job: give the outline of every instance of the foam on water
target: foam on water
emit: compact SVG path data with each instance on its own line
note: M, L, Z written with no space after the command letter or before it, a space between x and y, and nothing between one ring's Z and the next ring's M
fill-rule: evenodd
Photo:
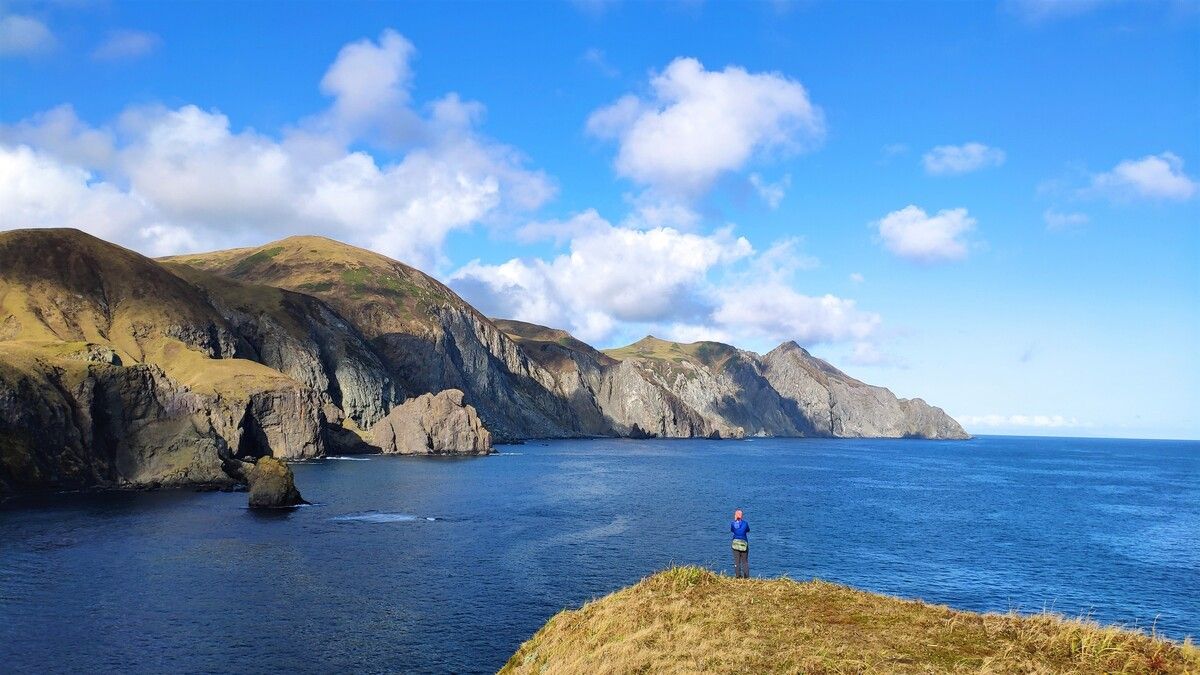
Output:
M332 517L331 520L341 522L393 523L398 522L436 521L435 517L422 517L410 514L382 512L370 512L366 513L355 513Z
M370 461L370 458L366 457L337 456L328 456L323 459L328 460L357 461Z

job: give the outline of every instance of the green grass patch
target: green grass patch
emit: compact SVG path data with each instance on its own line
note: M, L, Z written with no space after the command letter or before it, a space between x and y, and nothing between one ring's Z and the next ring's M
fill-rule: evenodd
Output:
M276 246L258 251L241 260L233 267L232 271L235 276L247 272L260 264L268 261L280 254L284 250L282 246Z

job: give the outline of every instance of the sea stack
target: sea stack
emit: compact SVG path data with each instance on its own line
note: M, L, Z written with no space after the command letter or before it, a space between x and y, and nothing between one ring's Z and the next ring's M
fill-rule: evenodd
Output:
M285 462L270 456L266 456L259 459L255 465L246 473L249 487L249 508L256 509L289 508L308 503L302 497L295 486L293 472Z

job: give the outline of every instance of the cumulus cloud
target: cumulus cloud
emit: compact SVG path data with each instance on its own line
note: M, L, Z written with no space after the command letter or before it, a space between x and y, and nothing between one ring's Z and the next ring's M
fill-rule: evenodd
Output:
M947 209L930 216L922 209L913 204L890 213L874 224L885 247L894 254L903 258L924 263L929 263L964 259L968 252L968 244L964 237L976 224L975 219L969 216L965 208Z
M79 119L71 105L61 105L33 116L14 125L0 125L0 143L15 145L22 144L37 148L71 165L103 169L111 166L115 153L115 136L110 130L93 128Z
M1047 209L1043 214L1043 218L1047 228L1052 231L1067 231L1079 228L1091 221L1087 214L1079 212L1060 212L1053 209Z
M878 314L859 310L855 301L831 295L811 296L796 291L791 285L775 281L727 286L717 291L719 303L711 318L719 325L734 330L740 335L747 335L771 342L778 342L791 339L807 344L865 340L874 334L883 320Z
M320 81L321 92L335 99L330 110L313 122L320 128L329 129L346 138L355 138L371 132L388 143L401 144L411 141L422 131L422 124L418 114L410 108L413 73L410 62L416 51L412 43L393 29L384 30L378 41L364 39L345 45Z
M57 41L50 29L41 21L33 17L11 14L0 16L0 56L25 56L41 54L53 50L57 45Z
M37 226L72 227L88 231L103 238L128 242L137 240L140 229L157 225L151 210L141 199L103 180L87 170L66 164L51 156L26 146L11 147L0 145L0 230Z
M158 49L162 43L161 37L154 33L134 30L118 30L109 33L105 40L94 49L91 55L93 59L100 61L115 61L136 59L147 55Z
M1184 173L1182 158L1170 152L1164 152L1158 155L1149 155L1139 159L1121 161L1111 170L1093 176L1090 187L1084 190L1086 194L1106 197L1115 201L1125 201L1137 198L1159 200L1185 201L1195 195L1198 189L1198 182Z
M451 275L450 283L487 314L551 325L568 326L584 339L604 338L616 323L684 320L705 314L705 300L696 293L711 268L749 256L753 250L748 241L726 228L705 236L662 227L643 229L615 226L603 220L591 223L590 230L571 240L569 251L552 259L511 260L499 265L486 265L475 260ZM599 217L586 212L581 217L594 220Z
M976 415L956 416L957 421L969 428L1075 428L1092 426L1088 423L1079 421L1077 418L1060 415L1009 415L990 414L986 415Z
M650 80L650 94L644 97L629 94L593 112L587 120L587 131L596 137L617 140L618 150L614 165L618 174L663 194L693 197L706 190L723 173L742 169L758 153L794 153L819 142L825 134L822 111L812 103L803 85L779 73L752 73L732 65L720 71L709 71L695 58L678 58Z
M926 172L932 175L953 175L967 173L985 168L999 166L1004 162L1006 157L1004 151L976 142L970 142L962 145L949 145L937 146L924 154L922 159Z
M794 289L791 275L820 264L816 259L801 252L799 239L785 239L756 254L749 242L727 228L705 235L668 228L613 225L589 210L563 222L573 228L585 222L566 252L552 259L511 260L498 266L472 262L451 275L450 285L489 315L565 327L585 340L602 342L625 330L641 330L672 339L691 341L700 339L771 344L793 339L806 343L870 340L881 322L879 315L859 310L854 301L830 295L808 296Z
M560 245L573 239L604 230L610 227L608 221L601 217L595 209L589 209L564 220L533 221L519 227L515 233L516 239L523 243L530 243L543 240L552 240L555 244Z
M188 105L173 110L157 106L128 108L113 125L118 132L83 125L69 108L59 108L0 130L3 170L22 179L6 187L0 199L1 228L75 225L128 246L155 253L254 243L300 231L328 234L427 268L442 262L441 247L448 233L477 223L502 220L538 208L553 194L553 185L542 173L525 168L523 157L513 149L481 136L474 128L482 107L451 94L433 102L424 116L410 108L408 59L412 48L400 35L387 30L378 42L359 41L343 49L321 83L335 99L328 110L277 136L235 128L225 114ZM419 126L406 151L394 161L383 161L351 142L390 130L388 116ZM114 214L90 221L82 215L93 213L106 204Z

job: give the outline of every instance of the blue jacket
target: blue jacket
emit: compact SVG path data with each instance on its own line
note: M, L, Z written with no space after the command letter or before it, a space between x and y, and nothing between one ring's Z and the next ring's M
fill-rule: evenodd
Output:
M748 522L744 520L739 521L735 520L731 522L730 530L731 530L734 539L748 540L747 536L750 530Z

